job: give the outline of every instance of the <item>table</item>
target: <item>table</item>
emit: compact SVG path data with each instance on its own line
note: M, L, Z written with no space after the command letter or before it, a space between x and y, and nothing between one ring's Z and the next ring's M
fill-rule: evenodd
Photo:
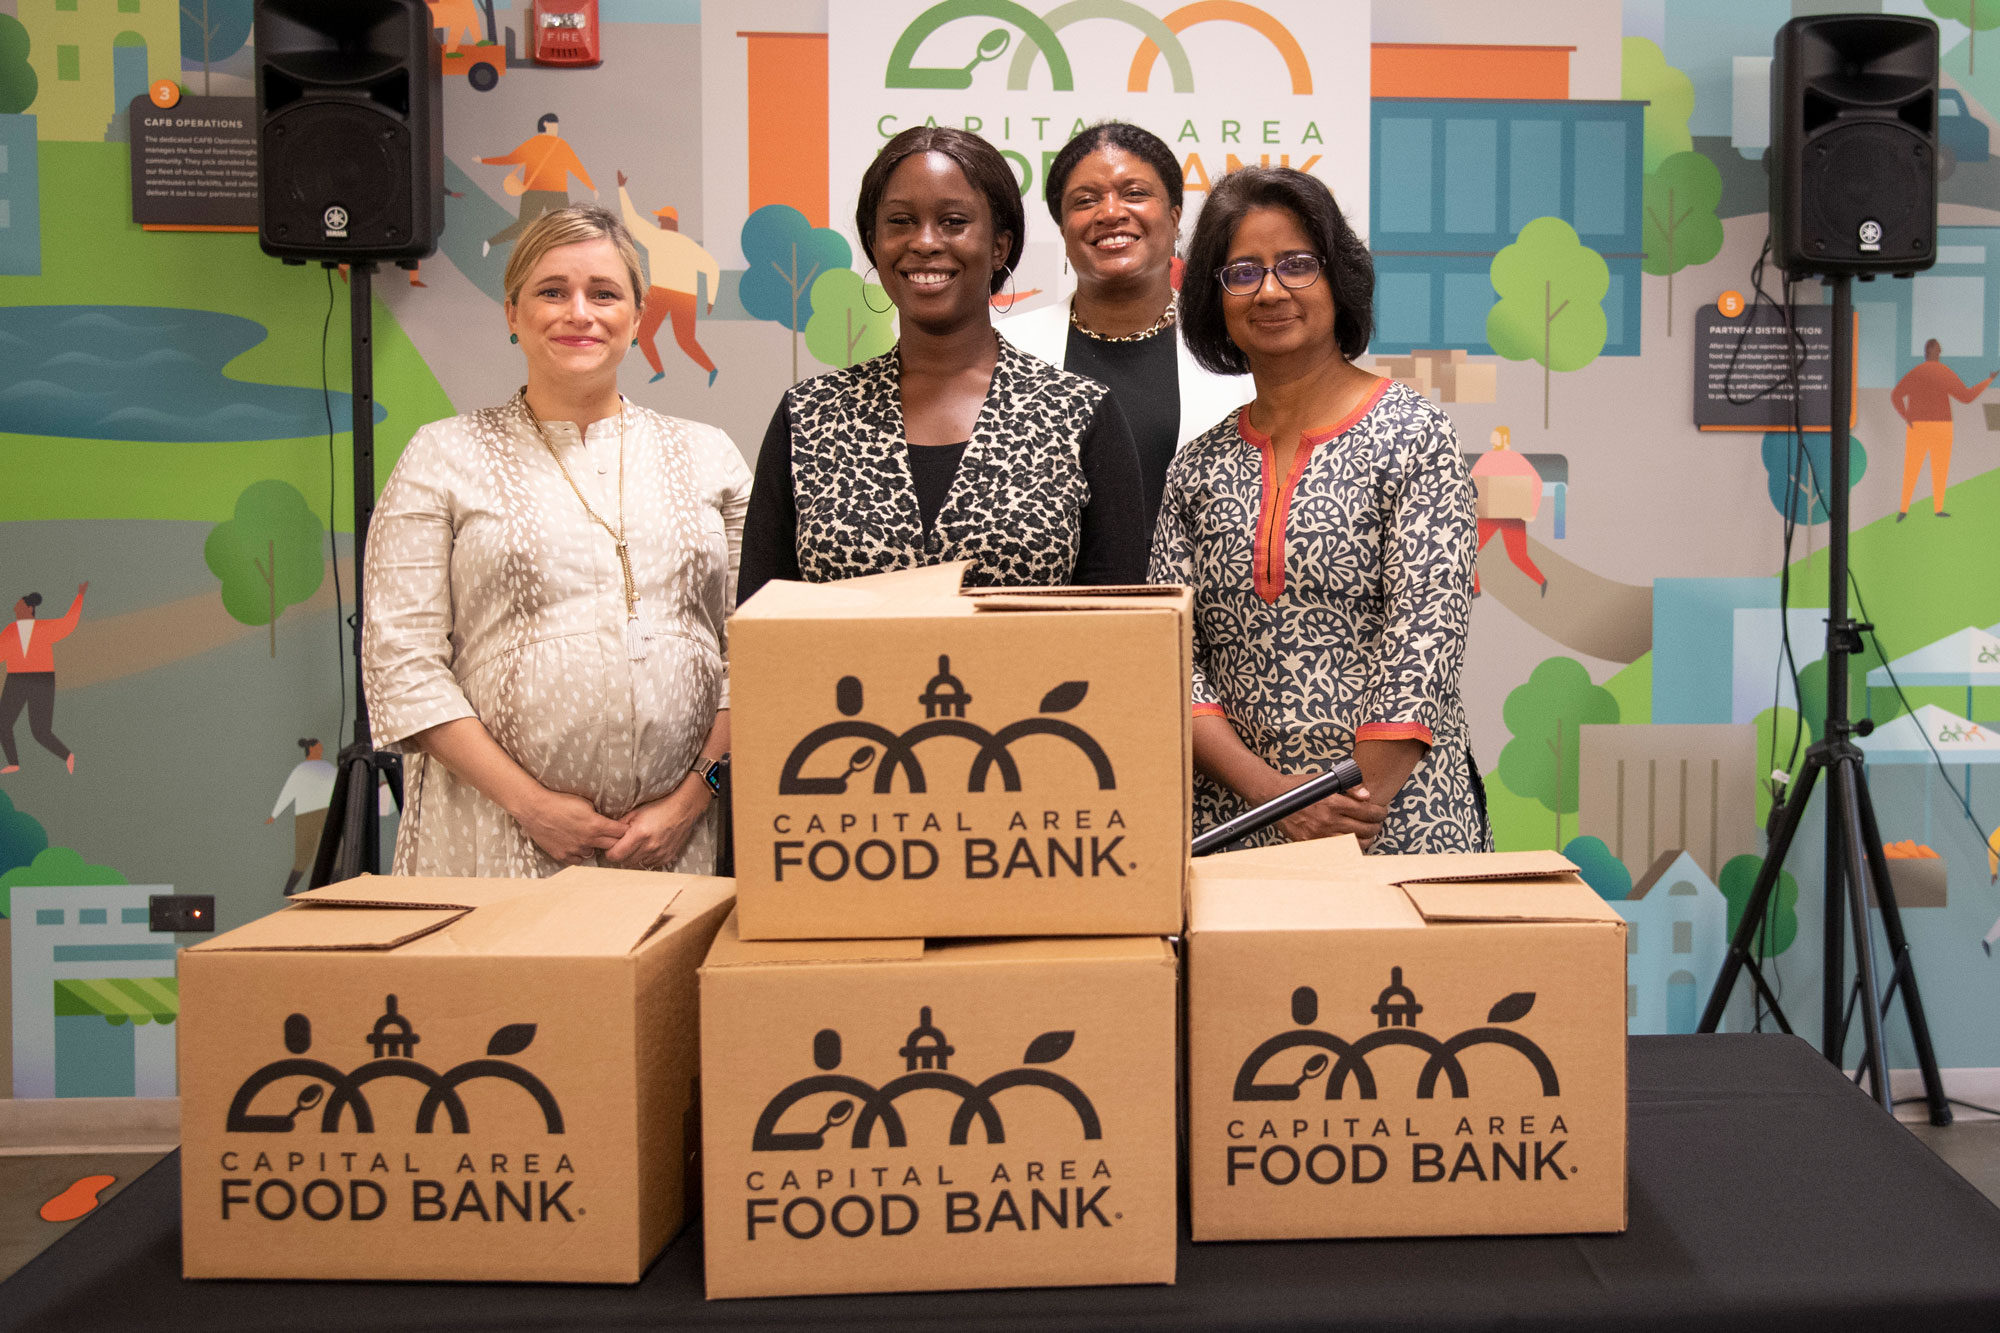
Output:
M705 1302L698 1231L680 1236L635 1288L182 1281L179 1275L178 1156L169 1156L0 1287L0 1329L114 1328L248 1330L745 1328L784 1326L841 1329L1121 1328L1526 1329L1824 1330L1829 1328L1984 1329L2000 1328L2000 1211L1800 1041L1781 1036L1635 1037L1630 1046L1631 1227L1623 1236L1217 1244L1181 1245L1178 1286L1039 1290Z

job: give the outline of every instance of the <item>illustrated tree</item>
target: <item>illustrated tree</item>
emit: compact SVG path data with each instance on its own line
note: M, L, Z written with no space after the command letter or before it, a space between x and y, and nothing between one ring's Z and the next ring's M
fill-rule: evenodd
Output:
M1511 360L1532 360L1544 365L1544 427L1549 426L1550 372L1578 370L1592 362L1604 348L1608 332L1602 301L1609 288L1609 268L1597 252L1582 244L1572 226L1557 217L1542 217L1523 225L1514 242L1494 256L1489 277L1500 299L1487 314L1486 336L1496 353Z
M37 820L16 808L6 793L0 791L0 875L31 863L49 845L46 832ZM0 907L0 917L7 914L4 907Z
M204 545L205 563L220 581L224 608L241 624L270 626L270 656L275 657L275 624L282 611L309 598L319 587L324 576L323 526L296 488L282 480L267 480L250 484L238 497L233 518L215 526Z
M1722 190L1721 175L1712 161L1703 154L1691 151L1672 155L1644 177L1643 192L1645 257L1641 269L1649 274L1668 277L1667 326L1669 337L1673 331L1673 275L1689 265L1704 264L1717 257L1725 235L1717 212Z
M1512 737L1499 755L1498 776L1515 795L1537 800L1556 816L1554 846L1563 847L1562 816L1577 811L1579 803L1578 757L1581 725L1619 722L1620 710L1615 695L1591 682L1587 670L1573 658L1555 657L1540 662L1525 683L1508 693L1502 715Z
M1621 53L1621 96L1624 100L1645 102L1643 129L1643 171L1654 172L1670 157L1693 150L1688 124L1694 107L1694 89L1687 75L1669 63L1658 45L1644 37L1625 37Z
M30 39L27 29L11 14L0 14L0 114L18 114L24 112L34 103L38 90L38 77L28 60Z
M2000 26L2000 0L1987 0L1983 6L1979 0L1926 0L1926 8L1937 17L1959 22L1969 29L1967 74L1975 73L1976 37L1977 31L1987 31Z
M1630 871L1599 837L1585 835L1573 839L1561 849L1563 855L1576 864L1583 880L1606 901L1621 901L1629 896L1633 883Z
M813 313L813 287L819 276L831 270L848 268L853 254L846 240L833 230L814 227L802 212L789 206L773 204L756 209L745 222L740 241L748 266L739 287L739 297L746 311L756 318L775 322L792 331L792 380L798 381L798 335L807 328Z
M1756 786L1756 820L1760 827L1766 826L1772 808L1778 799L1781 786L1771 774L1781 769L1787 776L1781 790L1789 792L1789 783L1796 779L1804 761L1804 746L1809 742L1803 718L1791 708L1775 707L1762 710L1754 719L1756 734L1756 753L1759 770ZM1793 755L1796 739L1798 754Z
M0 875L0 917L10 916L11 890L15 887L84 886L121 885L128 882L122 874L109 867L86 862L79 853L67 847L48 847L35 856L30 863L12 868Z
M1789 432L1772 432L1764 434L1761 451L1771 502L1779 514L1798 524L1817 525L1830 520L1827 489L1831 484L1831 439L1829 431L1807 431L1797 438ZM1867 452L1860 438L1849 435L1849 491L1860 481L1866 470ZM1803 440L1803 450L1798 449L1798 441Z
M1796 939L1799 924L1796 910L1799 888L1790 872L1781 870L1766 917L1765 942L1760 956L1770 957L1782 954ZM1732 939L1743 917L1757 877L1764 864L1763 857L1747 853L1732 858L1723 867L1718 886L1728 903L1728 933Z
M252 0L180 0L181 43L183 52L191 55L199 49L203 73L203 96L209 96L211 65L225 61L241 49L250 36L253 22Z
M810 294L812 313L804 331L808 351L825 365L844 368L888 351L895 343L894 314L884 290L876 284L864 284L861 275L846 267L822 273L814 282Z

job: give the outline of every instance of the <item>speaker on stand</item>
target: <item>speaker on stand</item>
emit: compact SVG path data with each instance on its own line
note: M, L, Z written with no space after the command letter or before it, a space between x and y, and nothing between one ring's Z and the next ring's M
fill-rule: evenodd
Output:
M349 266L352 385L354 611L350 619L356 704L353 737L340 752L329 810L308 888L381 869L377 788L386 781L400 808L402 792L400 760L372 746L361 663L363 579L367 533L375 496L372 377L372 271L378 261L410 267L434 252L443 227L442 66L425 0L255 0L254 29L259 157L259 240L264 252L292 263Z
M1857 1083L1865 1077L1877 1102L1893 1114L1883 1020L1900 997L1920 1070L1931 1124L1943 1126L1951 1118L1866 776L1865 757L1853 740L1873 730L1872 720L1849 721L1850 659L1873 626L1849 617L1850 424L1854 359L1853 278L1908 277L1935 262L1938 31L1929 19L1876 14L1803 17L1787 21L1776 37L1772 73L1771 250L1790 279L1820 276L1832 296L1829 477L1822 489L1829 512L1826 717L1783 806L1774 815L1767 852L1698 1027L1701 1032L1716 1032L1735 983L1745 971L1784 1032L1792 1029L1753 952L1788 852L1820 776L1826 777L1822 1053L1843 1066L1847 1032L1858 1011L1864 1036ZM1880 984L1870 903L1876 904L1890 955L1886 984ZM1843 934L1850 934L1855 976L1850 990Z

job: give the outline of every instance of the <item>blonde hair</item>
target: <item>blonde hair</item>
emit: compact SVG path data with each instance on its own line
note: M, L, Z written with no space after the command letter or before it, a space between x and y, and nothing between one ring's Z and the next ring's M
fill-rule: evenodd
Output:
M603 238L610 238L626 269L636 305L643 307L645 290L638 247L620 218L606 209L591 204L551 210L534 219L519 238L506 265L503 282L507 302L518 306L518 297L540 260L557 247Z
M1511 432L1509 427L1503 425L1494 427L1492 433L1497 439L1494 448L1507 449L1511 444Z

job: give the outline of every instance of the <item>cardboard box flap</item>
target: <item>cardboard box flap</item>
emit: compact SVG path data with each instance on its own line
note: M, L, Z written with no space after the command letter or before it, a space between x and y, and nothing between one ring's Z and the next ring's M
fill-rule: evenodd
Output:
M422 943L414 952L540 957L622 956L637 948L653 931L684 888L663 875L613 871L598 873L618 876L621 883L565 883L562 892L544 892L517 896L473 911L450 930Z
M1209 879L1264 878L1267 871L1304 872L1308 875L1339 871L1364 864L1364 854L1353 834L1304 842L1290 842L1220 853L1190 859L1190 871L1196 878ZM1243 875L1245 870L1258 872L1253 875Z
M294 895L291 902L311 905L396 907L403 908L441 907L474 908L536 891L541 882L533 880L454 877L385 876L364 875Z
M1512 880L1431 881L1408 883L1400 886L1427 922L1621 922L1619 913L1584 882L1573 876L1552 876L1540 878Z
M864 617L873 618L935 617L972 614L973 606L958 595L971 561L959 561L819 584L780 580L770 581L736 611L735 619L780 620Z
M923 939L862 939L777 941L744 941L739 933L737 913L733 911L721 927L705 961L704 968L751 966L879 962L920 962L925 954Z
M318 906L290 906L191 947L195 951L346 950L390 950L422 938L467 915L467 909L459 907Z
M1450 853L1372 858L1370 864L1376 867L1378 876L1389 882L1406 885L1420 882L1498 880L1574 875L1580 868L1556 851L1540 850L1502 853Z
M1083 587L966 589L962 595L971 600L978 612L1020 611L1033 612L1108 610L1129 612L1156 609L1192 611L1192 593L1182 585L1115 585Z
M1002 939L937 940L926 942L923 958L954 962L1072 962L1102 960L1138 960L1169 961L1173 954L1163 938L1150 936L1075 936Z
M1192 886L1189 897L1189 934L1212 932L1279 932L1421 928L1425 920L1403 890L1357 873L1340 878L1303 875L1287 879L1271 878L1281 873L1276 867L1257 870L1247 866L1245 879L1202 878Z

